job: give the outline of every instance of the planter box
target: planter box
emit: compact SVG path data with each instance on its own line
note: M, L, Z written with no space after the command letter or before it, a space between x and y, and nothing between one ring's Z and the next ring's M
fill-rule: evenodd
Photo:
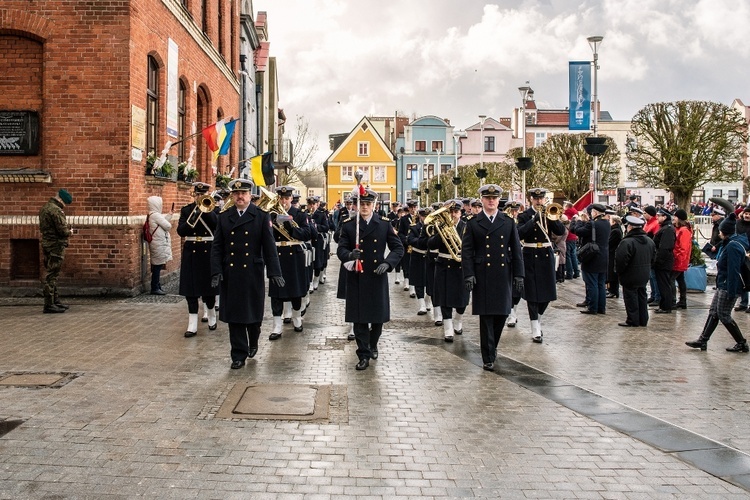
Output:
M705 292L707 285L707 280L706 265L702 266L692 266L688 268L684 275L687 289L691 291Z

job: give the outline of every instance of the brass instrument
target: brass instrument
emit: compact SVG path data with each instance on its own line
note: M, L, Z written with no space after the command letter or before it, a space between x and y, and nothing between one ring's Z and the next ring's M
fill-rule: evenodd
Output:
M230 197L227 201L226 200L219 213L223 213L234 206L235 205L234 198Z
M425 231L428 236L432 236L437 232L447 249L453 260L461 262L461 239L453 223L453 220L450 214L450 206L444 206L432 212L426 216L424 221Z
M547 221L558 221L563 213L563 207L558 203L552 202L539 207L533 206L534 210L540 213L540 224L545 233L548 233Z
M208 194L206 195L202 195L196 198L196 206L187 219L187 224L191 227L195 227L203 214L214 210L216 203L212 195Z
M260 186L259 187L261 194L260 199L256 202L256 206L260 209L269 213L290 217L280 202L279 196ZM283 224L280 224L275 221L273 222L274 228L285 238L290 241L295 240L284 227ZM292 218L291 223L293 227L300 227Z

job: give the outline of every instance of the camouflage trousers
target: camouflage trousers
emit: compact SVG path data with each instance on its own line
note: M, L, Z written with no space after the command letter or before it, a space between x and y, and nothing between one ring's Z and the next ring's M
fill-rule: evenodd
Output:
M56 245L52 246L43 246L43 255L46 274L44 280L43 295L44 293L45 306L49 306L59 301L58 296L57 281L60 274L64 258L64 247Z

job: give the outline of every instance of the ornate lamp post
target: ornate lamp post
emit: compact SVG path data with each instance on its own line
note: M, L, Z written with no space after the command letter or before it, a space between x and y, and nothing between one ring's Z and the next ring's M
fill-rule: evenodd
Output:
M533 161L531 158L526 156L526 116L525 114L528 97L531 93L533 96L533 90L528 86L523 86L518 88L522 98L521 116L519 118L519 134L522 140L522 156L517 159L516 164L522 174L521 198L525 200L526 192L526 171L532 167Z
M593 155L593 169L592 184L594 195L594 201L596 201L597 181L598 157L606 151L607 147L604 143L604 139L598 139L598 120L599 112L598 89L598 80L597 76L598 66L598 48L603 39L603 36L589 36L587 40L593 52L593 91L592 95L593 103L593 138L586 138L587 145L583 147L587 153Z
M477 175L480 179L480 184L486 176L486 171L483 167L483 154L485 146L484 145L484 124L486 119L486 115L479 115L480 121L480 166L477 171Z
M466 134L462 132L454 133L453 137L454 139L454 172L452 182L454 186L454 198L458 198L458 186L461 182L461 178L458 174L458 152L459 138L466 137Z

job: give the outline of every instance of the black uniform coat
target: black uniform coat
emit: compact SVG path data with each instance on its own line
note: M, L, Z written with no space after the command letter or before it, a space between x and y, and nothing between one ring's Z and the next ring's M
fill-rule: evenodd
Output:
M410 256L411 254L408 250L408 244L407 240L413 218L417 217L416 215L412 216L409 212L399 219L398 224L397 232L403 247L405 251L401 261L402 266L405 278L409 278L410 264Z
M412 248L412 252L410 256L409 279L409 285L417 287L424 287L427 283L426 271L427 267L427 238L422 238L423 226L423 222L417 221L410 229L406 244Z
M595 228L596 236L596 242L600 250L596 257L587 263L581 263L581 270L586 272L595 273L606 273L609 253L609 238L611 230L610 223L600 215L593 221L578 221L574 227L571 223L571 228L579 238L581 247L592 240L593 232L592 228Z
M301 244L287 246L277 246L276 248L282 271L282 275L285 281L285 286L281 288L269 282L269 297L281 299L288 299L305 296L308 290L309 283L306 266L305 249ZM298 227L292 227L291 222L283 222L284 227L293 239L302 242L311 240L311 230L308 223L307 214L294 207L290 207L288 213L294 220ZM274 227L273 234L275 241L280 242L289 241Z
M440 306L452 308L460 308L468 305L470 294L464 285L462 266L461 262L438 255L435 265L434 288L432 298L432 302L434 306ZM440 254L449 255L448 249L439 235L435 234L428 239L428 247L431 249L437 249ZM455 227L460 238L465 233L466 223L463 219Z
M387 262L392 270L396 266L404 254L404 248L389 222L380 218L377 214L373 214L369 224L365 225L360 217L360 240L361 260L364 272L348 271L342 267L341 271L346 277L346 292L345 321L351 323L372 323L381 324L390 321L390 310L387 272L377 276L374 271L380 263ZM349 261L349 255L355 247L356 235L356 220L348 220L342 227L337 254L342 263ZM386 246L390 252L386 258Z
M549 302L557 299L556 288L556 272L553 246L543 247L527 247L523 246L523 255L525 273L524 290L522 296L527 302ZM519 238L526 244L549 243L550 241L534 219L536 213L534 209L530 207L517 215L517 227ZM547 227L550 232L556 235L563 235L565 231L564 225L559 221L546 220Z
M652 263L655 257L656 252L654 243L642 228L634 228L624 236L617 248L615 254L615 270L618 275L620 284L624 287L631 288L636 288L645 287L649 280Z
M315 253L315 258L313 264L313 268L316 270L320 270L325 267L327 251L326 250L326 240L329 229L328 220L328 215L326 211L318 208L311 216L311 225L315 225L316 230L318 234L314 241Z
M674 249L676 237L675 230L670 218L668 216L661 225L654 237L654 242L656 246L657 253L653 267L656 270L672 271L674 264Z
M610 225L611 229L608 241L608 253L607 276L607 281L611 282L616 280L615 260L616 250L623 238L623 233L622 226L619 224Z
M249 324L262 322L264 311L264 302L265 282L263 274L265 264L267 277L282 276L274 241L269 214L250 204L241 218L234 207L218 216L218 223L211 252L211 275L222 274L223 278L220 287L220 303L219 320L229 323Z
M472 293L472 314L477 315L509 315L512 307L512 277L524 277L524 264L520 242L515 223L504 213L498 211L492 224L483 212L482 212L468 221L462 239L462 268L464 278L474 276L477 281ZM458 282L454 286L463 284ZM553 286L555 277L553 273Z
M183 241L180 275L179 294L188 297L210 296L218 294L218 288L211 288L211 255L212 241L200 240L202 241ZM179 237L198 237L202 238L213 237L218 224L218 214L213 211L202 214L200 220L191 228L187 221L197 204L194 202L181 208L177 231Z

